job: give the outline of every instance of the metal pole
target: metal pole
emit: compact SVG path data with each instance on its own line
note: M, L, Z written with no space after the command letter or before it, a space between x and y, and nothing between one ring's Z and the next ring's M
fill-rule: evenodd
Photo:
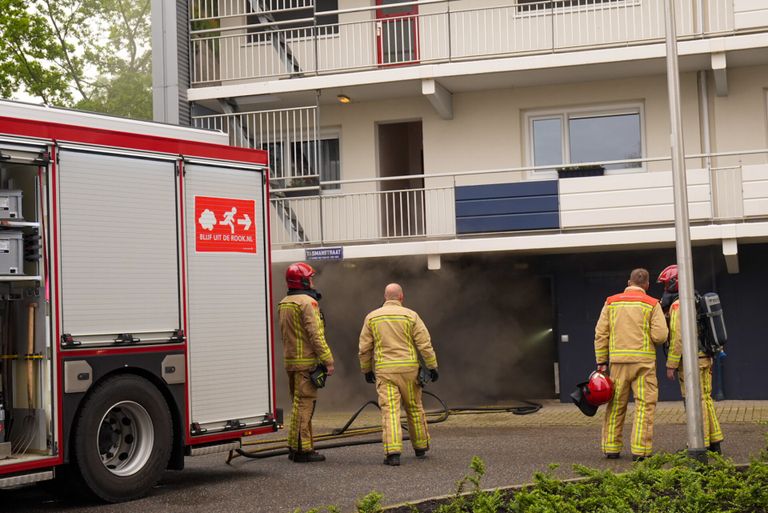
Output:
M319 229L321 246L325 244L324 233L323 204L323 178L321 169L322 163L322 151L320 135L320 101L321 89L316 89L316 99L314 121L314 149L315 169L318 176L318 197L319 219L320 225Z
M688 433L688 452L690 456L701 461L706 461L706 449L704 445L700 382L698 363L698 349L691 252L687 194L680 100L680 91L675 16L673 0L665 0L667 60L667 78L670 110L672 167L674 199L676 249L679 281L684 376L685 382L687 429Z

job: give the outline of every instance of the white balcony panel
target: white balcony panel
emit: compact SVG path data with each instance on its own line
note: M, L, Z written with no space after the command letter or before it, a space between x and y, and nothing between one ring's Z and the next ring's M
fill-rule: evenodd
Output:
M595 227L606 226L667 223L674 221L672 179L671 172L656 172L596 177L560 179L560 198L561 228ZM712 218L711 194L707 170L688 170L688 181L689 216L691 220L706 220Z
M744 213L742 166L727 166L712 169L714 197L714 207L715 217L720 220L739 219L743 217Z
M425 191L426 197L426 227L427 235L431 237L437 237L454 236L456 232L455 197L455 190L451 187L444 188L428 189Z
M381 199L379 193L360 193L334 196L330 195L322 197L323 237L325 241L338 242L375 240L380 237L382 219L381 214Z
M744 216L749 217L764 216L768 215L768 165L764 164L760 165L744 166L742 170L744 206Z
M338 34L333 34L330 26L318 27L317 53L318 71L323 72L330 72L348 69L357 69L375 66L377 62L376 29L375 25L371 23L351 23L338 25Z
M745 29L749 29L768 26L768 3L764 0L734 0L733 8L734 22L736 30Z
M297 198L286 198L272 199L270 212L272 244L278 244L283 245L288 244L319 243L321 239L319 200L317 197L299 197Z

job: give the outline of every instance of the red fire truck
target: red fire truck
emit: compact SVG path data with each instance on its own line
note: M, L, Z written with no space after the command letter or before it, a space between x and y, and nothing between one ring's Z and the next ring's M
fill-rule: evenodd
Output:
M57 473L72 475L104 501L128 501L147 492L166 469L183 469L184 457L238 449L243 437L275 431L283 419L275 406L270 281L267 153L228 146L222 133L0 101L0 489L55 478Z

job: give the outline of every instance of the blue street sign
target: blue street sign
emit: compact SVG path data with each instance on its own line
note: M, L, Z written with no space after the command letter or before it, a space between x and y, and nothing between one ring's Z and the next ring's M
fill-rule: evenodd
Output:
M326 247L324 248L309 248L305 249L305 260L343 260L343 247Z

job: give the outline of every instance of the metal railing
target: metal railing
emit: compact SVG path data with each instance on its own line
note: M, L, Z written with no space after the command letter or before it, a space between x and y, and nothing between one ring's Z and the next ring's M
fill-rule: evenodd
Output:
M273 181L281 181L275 186L282 187L308 181L317 182L319 177L319 160L317 106L300 107L272 110L193 116L193 123L195 127L222 131L230 136L230 145L265 150L270 152L270 176ZM285 182L292 179L293 184Z
M352 241L361 242L383 240L414 239L430 237L446 237L455 235L454 216L454 187L437 187L311 196L293 197L281 195L271 197L272 217L272 241L274 246L302 244L339 243ZM285 221L289 211L295 217L302 230L298 231Z
M250 5L257 0L223 0L216 11L209 7L218 0L192 0L195 6L190 35L191 81L193 85L207 85L234 80L287 77L381 68L396 65L411 65L639 44L658 42L664 39L664 0L608 0L581 4L572 0L551 0L521 4L512 0L503 6L453 10L451 0L412 2L424 10L418 14L376 19L377 6L315 13L310 2L292 10L298 18L276 22L267 10L277 5L265 5L255 12ZM733 3L722 0L674 0L677 4L678 36L681 40L699 37L710 37L734 32ZM215 27L200 24L200 20L211 20L217 15ZM338 17L339 23L328 23L328 16ZM253 24L255 14L260 22Z
M214 20L256 13L265 13L310 10L314 10L315 0L190 0L189 18L191 22Z
M286 191L271 198L272 218L273 247L382 241L456 238L456 189L465 185L519 182L519 172L532 173L531 179L554 178L534 175L538 172L552 171L556 166L520 167L333 181L321 185L341 185L341 194L322 194L317 191ZM583 179L573 178L561 179L559 183L560 232L583 230L610 230L619 227L672 225L673 220L671 174L668 170L669 157L648 158L581 164L609 166L620 164L630 164L637 167L638 173L626 172ZM692 223L741 222L757 219L768 219L768 148L759 150L686 155L690 209ZM385 190L391 182L422 177L425 186L411 189ZM342 192L353 185L357 188L366 183L374 190L359 192ZM286 224L286 211L296 218L295 225ZM291 227L300 224L302 232ZM517 179L510 179L510 174L516 174Z

